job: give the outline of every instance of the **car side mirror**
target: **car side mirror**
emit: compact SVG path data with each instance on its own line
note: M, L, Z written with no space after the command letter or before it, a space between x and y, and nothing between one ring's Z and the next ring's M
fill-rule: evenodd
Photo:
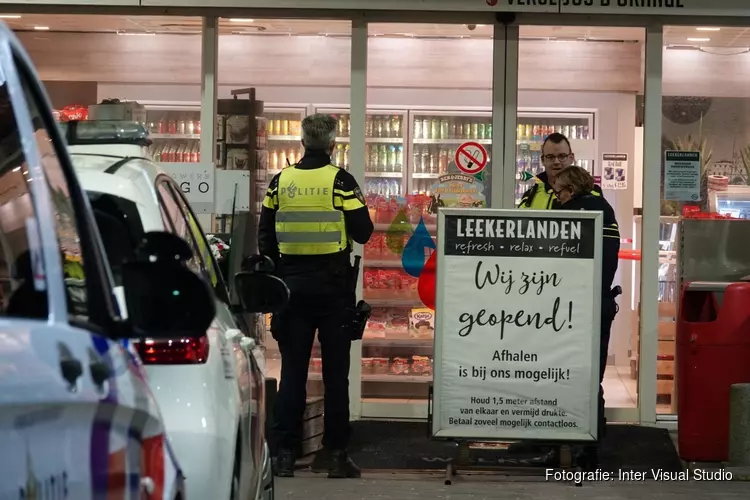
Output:
M286 285L280 278L264 272L253 272L246 271L235 274L235 285L243 310L248 313L277 313L284 309L289 302L290 292Z
M192 251L188 243L178 236L164 232L150 232L145 234L135 251L135 257L125 262L122 269L123 288L129 320L135 337L166 338L194 338L203 336L212 323L216 314L213 294L210 287L203 278L188 268L184 263L192 257Z

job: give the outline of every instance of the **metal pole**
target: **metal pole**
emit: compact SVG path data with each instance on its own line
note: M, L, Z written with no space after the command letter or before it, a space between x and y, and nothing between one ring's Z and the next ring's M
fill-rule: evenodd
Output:
M215 164L215 147L217 83L218 37L218 20L216 16L203 17L202 24L201 78L201 103L200 118L201 128L200 145L201 163L214 173L214 186L218 185L214 168ZM204 215L198 215L201 224L205 231L213 232L211 220L217 211L215 207L216 200L214 198L214 206L208 215L208 221L200 220ZM214 197L217 190L214 189Z
M662 147L661 142L662 132L662 84L663 28L659 23L646 28L645 69L645 80L644 93L645 99L643 179L643 202L641 270L640 315L639 395L638 400L641 423L656 423L656 363L658 343L658 300L659 236L661 188L661 166Z
M352 21L350 104L350 171L360 186L364 186L365 144L365 132L367 97L368 24L362 17ZM362 409L361 386L361 341L356 341L352 345L350 358L351 362L349 379L350 411L352 421L361 418ZM360 267L357 285L357 300L362 299L362 268ZM354 244L354 255L362 256L362 245Z
M505 81L504 104L504 131L502 207L508 209L516 207L516 154L518 103L519 59L519 27L515 25L507 25L505 43Z

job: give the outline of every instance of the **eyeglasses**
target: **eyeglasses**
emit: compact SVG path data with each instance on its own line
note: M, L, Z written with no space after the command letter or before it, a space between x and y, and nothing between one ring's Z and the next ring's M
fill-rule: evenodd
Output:
M542 155L542 159L547 162L551 162L555 160L556 159L561 162L565 161L569 158L571 154L564 154L554 155L548 154L546 155Z
M555 197L560 198L560 194L565 191L570 191L572 194L573 190L568 186L562 188L559 190L555 190L553 187L552 191L555 196Z

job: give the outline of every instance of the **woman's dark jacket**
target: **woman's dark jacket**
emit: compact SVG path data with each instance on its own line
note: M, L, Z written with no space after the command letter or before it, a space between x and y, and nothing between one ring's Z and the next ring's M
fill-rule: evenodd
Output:
M607 297L611 296L612 285L618 266L619 259L620 239L619 229L613 208L600 193L576 195L558 208L564 210L602 211L603 215L603 236L602 259L602 286L603 296Z

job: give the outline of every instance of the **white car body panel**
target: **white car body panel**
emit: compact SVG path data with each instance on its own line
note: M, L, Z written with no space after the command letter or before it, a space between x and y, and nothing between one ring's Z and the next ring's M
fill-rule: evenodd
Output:
M226 305L217 299L216 304L217 314L213 325L207 332L209 343L209 355L206 364L186 365L145 365L149 380L164 417L169 438L185 474L187 492L191 499L229 499L232 479L236 444L241 444L241 492L247 492L247 500L255 500L264 468L270 469L270 457L253 450L253 416L261 414L256 406L252 405L254 375L249 357L259 355L251 349L245 349L241 343L242 333L234 339L228 339L237 328L234 317ZM138 146L116 145L104 152L87 145L70 147L76 172L84 189L89 192L104 193L128 199L136 204L145 231L167 231L153 186L163 171L145 157L129 161L113 174L104 171L118 159L91 155L99 153L113 156L134 157L142 152Z

